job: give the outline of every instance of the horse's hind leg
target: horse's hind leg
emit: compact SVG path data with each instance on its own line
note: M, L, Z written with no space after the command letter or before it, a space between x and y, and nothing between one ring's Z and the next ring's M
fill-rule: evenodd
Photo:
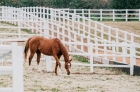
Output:
M32 59L35 53L30 53L29 60L29 70L31 70L31 67L30 67Z
M38 70L41 72L39 73L42 73L41 69L39 65L41 56L41 52L38 50L36 51L37 57Z

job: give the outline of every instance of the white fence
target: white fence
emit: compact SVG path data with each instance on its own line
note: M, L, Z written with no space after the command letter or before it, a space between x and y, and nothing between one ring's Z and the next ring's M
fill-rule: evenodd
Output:
M5 57L2 55L6 55L6 52L7 54L10 50L11 51L12 57L12 66L0 66L0 75L12 75L12 88L0 88L0 92L24 92L23 75L23 57L22 48L21 46L17 46L17 43L13 43L12 45L0 45L0 50L1 58Z
M140 21L140 9L61 9L59 10L64 10L65 12L74 13L76 15L77 15L88 18L89 19L99 21Z
M67 12L57 9L48 8L42 7L25 7L21 8L5 7L1 7L2 9L2 15L6 16L0 21L4 21L15 25L18 24L18 28L16 25L16 27L18 30L16 34L17 34L20 39L24 38L28 38L26 33L26 37L22 37L21 30L22 28L30 30L33 34L28 34L32 36L37 35L42 35L46 37L51 37L49 38L57 37L63 41L64 42L70 42L75 43L75 44L66 44L70 52L75 52L72 54L75 54L79 52L86 53L88 52L88 48L90 48L86 45L77 45L76 43L80 43L79 42L87 44L91 43L100 45L101 44L108 44L108 46L107 47L101 46L94 46L94 51L100 53L112 53L112 58L105 56L106 55L103 56L99 54L94 56L94 58L103 58L107 60L112 60L121 62L125 62L127 61L127 57L123 57L123 61L122 59L121 61L116 58L118 54L119 55L122 56L131 52L131 50L130 46L125 47L125 44L134 44L135 46L134 53L133 57L137 59L134 61L134 65L139 57L140 59L139 54L140 54L139 50L140 46L139 43L140 43L137 39L136 41L135 38L140 39L139 35L138 35L110 27L96 21L93 21L84 17ZM123 48L118 46L113 46L110 44L122 44L119 42L123 42ZM13 28L10 26L0 26L2 28ZM6 34L8 35L10 33L0 33L0 35L2 34ZM10 11L12 12L5 12L7 11L11 10ZM3 40L2 40L0 41L5 41Z

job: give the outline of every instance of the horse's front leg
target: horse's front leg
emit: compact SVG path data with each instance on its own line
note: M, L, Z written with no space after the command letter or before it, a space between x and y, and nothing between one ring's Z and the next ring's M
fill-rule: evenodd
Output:
M56 55L54 55L55 60L56 60L55 73L57 76L58 74L57 75L57 70L58 64L61 71L61 65L59 61L59 57Z

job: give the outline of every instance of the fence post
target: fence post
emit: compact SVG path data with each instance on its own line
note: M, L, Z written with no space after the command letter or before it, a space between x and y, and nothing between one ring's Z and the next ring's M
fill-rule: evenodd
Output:
M123 46L122 47L122 51L123 55L127 54L127 49L125 48L127 48L125 44L126 44L126 42L122 42ZM127 57L123 56L123 63L126 63L126 58Z
M100 9L100 21L102 21L102 9Z
M118 40L119 37L118 32L119 29L118 28L114 31L116 31L116 43L120 42ZM119 51L118 48L119 47L116 47L116 51Z
M21 22L22 21L18 20L18 37L20 40L21 36Z
M2 21L4 18L4 6L2 6Z
M111 42L111 28L112 27L108 26L108 41ZM109 49L111 49L111 46L108 46Z
M115 12L113 8L113 21L115 21Z
M94 38L96 39L97 35L97 21L95 21L95 25L94 36L95 34Z
M17 51L18 53L17 44L18 43L12 43L12 62L13 72L13 76L12 74L13 78L12 76L13 80L13 92L18 92L18 78L17 80L18 72L18 66L17 68L18 64L17 61L18 63L17 55L18 55Z
M139 22L140 20L140 8L139 10Z
M45 56L46 66L46 71L48 72L52 72L52 65L51 56Z
M49 27L48 29L49 25L48 27L48 21L46 21L48 20L44 21L44 35L45 37L49 37Z
M112 48L113 54L112 52L113 56L116 51L115 50L115 46L112 46ZM116 57L114 55L113 57L113 61L116 61ZM116 41L112 41L112 44L116 43L114 42Z
M98 54L98 46L95 44L98 44L98 39L96 38L94 39L95 45L95 54Z
M17 68L18 72L18 77L17 75L18 79L18 84L19 88L18 86L18 92L24 92L24 88L23 77L23 58L22 60L23 56L22 47L20 46L18 46L18 53L17 57L18 55L18 60L17 64L18 70Z
M90 10L89 8L88 10L88 19L90 20L91 19Z
M126 8L126 21L128 21L128 10Z
M107 55L106 57L107 53L107 40L102 41L105 42L102 44L105 44L104 49L104 58L107 59Z
M13 75L13 92L23 92L24 91L23 88L23 64L22 57L23 57L22 54L23 56L22 51L22 47L18 47L17 44L18 43L12 43L12 61Z
M101 40L105 39L104 38L104 24L101 24Z
M93 68L93 52L92 43L90 43L89 46L89 51L88 52L90 56L90 73L93 73L94 69Z
M134 65L136 65L135 54L135 46L132 42L130 45L130 75L133 75L134 73Z

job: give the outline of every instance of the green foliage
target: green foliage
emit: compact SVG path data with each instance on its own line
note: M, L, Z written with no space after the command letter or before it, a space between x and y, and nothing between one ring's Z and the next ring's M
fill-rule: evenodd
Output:
M51 0L0 0L0 5L4 6L8 6L19 7L26 7L29 6L27 7L32 6L48 6L50 2L49 1Z
M74 55L76 56L73 56L77 59L75 60L81 61L85 63L89 63L87 59L81 56Z
M70 3L70 8L81 9L98 9L105 8L109 8L109 4L108 1L104 0L72 0Z
M92 8L96 9L103 8L108 8L109 6L109 4L107 0L0 0L0 5L5 6L21 7L37 6L42 6L54 8L68 8L83 9L94 9Z
M140 0L111 0L110 3L110 7L114 9L139 9L140 7Z
M69 6L69 2L70 4L71 0L50 0L50 4L51 4L53 8L68 8Z
M30 34L32 34L31 30L25 29L21 29L21 30Z

